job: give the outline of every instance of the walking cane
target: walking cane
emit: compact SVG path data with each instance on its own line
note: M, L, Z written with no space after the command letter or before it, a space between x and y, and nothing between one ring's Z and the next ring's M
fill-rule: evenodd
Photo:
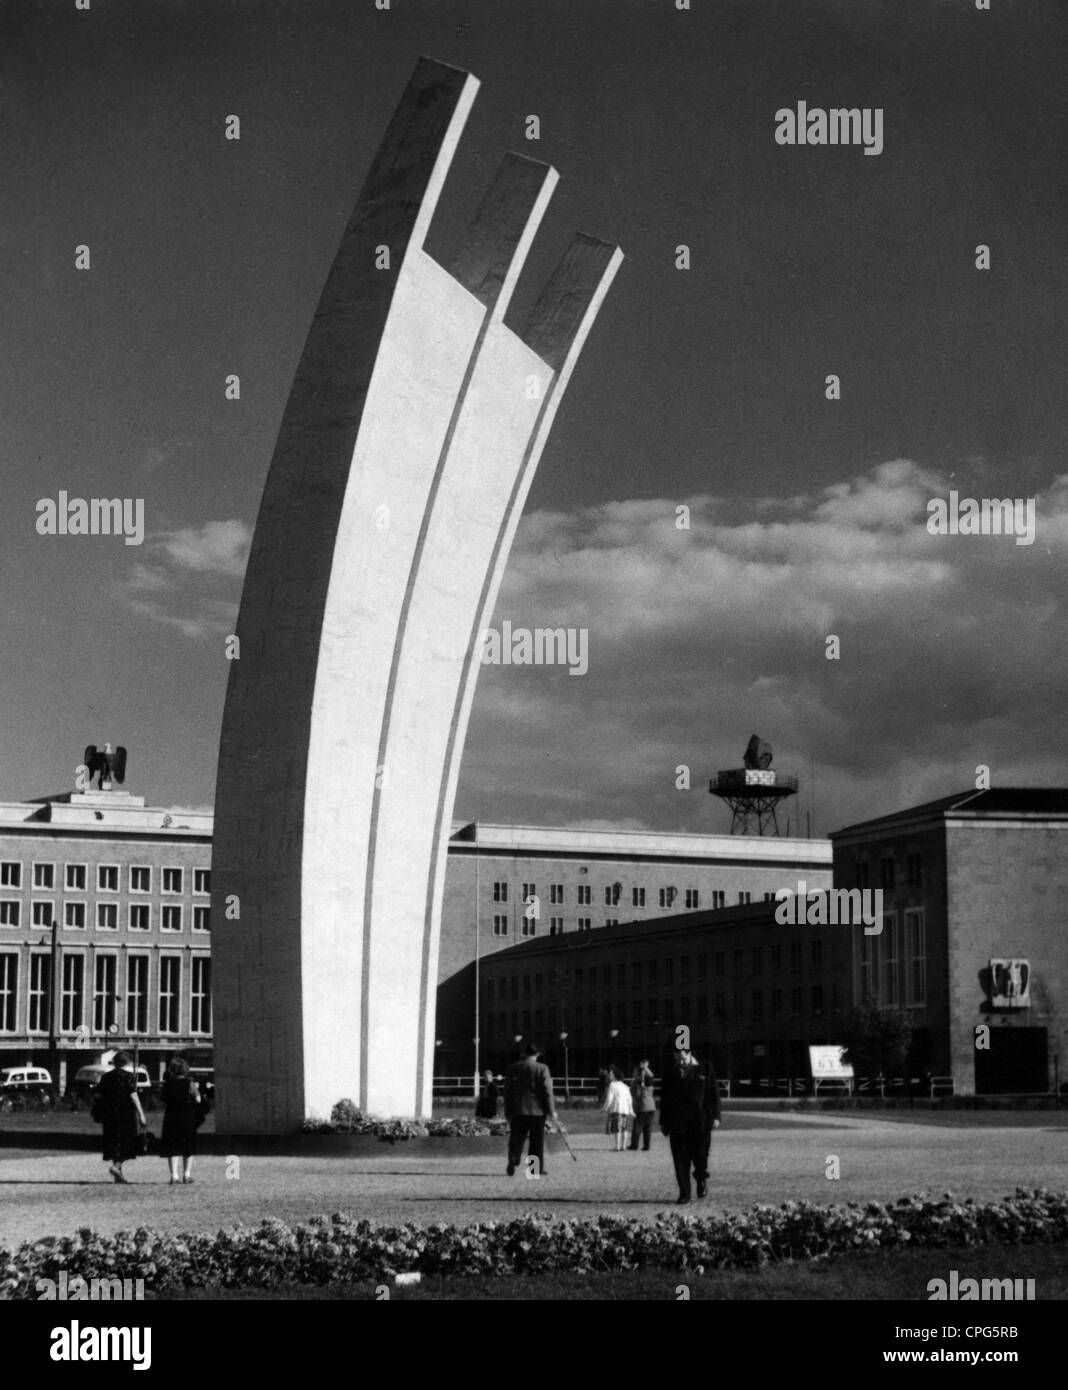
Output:
M567 1132L558 1118L555 1122L556 1132L560 1134L564 1142L565 1148L574 1161L577 1162L577 1158L568 1141Z

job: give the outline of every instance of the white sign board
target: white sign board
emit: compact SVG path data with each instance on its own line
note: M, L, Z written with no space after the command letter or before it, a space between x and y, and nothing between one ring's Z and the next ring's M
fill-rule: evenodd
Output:
M854 1076L853 1065L844 1062L842 1056L844 1049L838 1045L809 1045L811 1074L814 1080L852 1080Z

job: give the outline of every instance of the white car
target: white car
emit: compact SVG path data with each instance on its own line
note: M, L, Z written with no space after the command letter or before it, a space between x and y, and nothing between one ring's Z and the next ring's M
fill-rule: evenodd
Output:
M5 1068L0 1073L0 1090L8 1092L25 1092L41 1090L52 1090L52 1078L47 1069L31 1066Z
M96 1089L99 1084L101 1077L111 1070L111 1066L103 1066L97 1064L84 1066L76 1073L74 1080L74 1088L78 1094L88 1095ZM143 1066L137 1066L137 1084L138 1090L150 1089L151 1085L147 1069Z

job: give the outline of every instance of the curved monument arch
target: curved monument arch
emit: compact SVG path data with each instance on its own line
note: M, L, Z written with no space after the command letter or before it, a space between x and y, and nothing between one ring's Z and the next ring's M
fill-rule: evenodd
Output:
M446 849L460 759L478 671L476 639L490 617L523 504L562 393L622 255L615 247L578 236L551 277L519 335L502 322L511 294L557 178L549 167L513 154L505 159L473 220L450 272L427 255L422 244L478 84L468 74L421 59L373 163L323 290L287 405L257 520L238 620L242 656L232 663L220 747L213 859L216 1064L221 1132L281 1132L349 1097L369 1113L427 1115L431 1107L434 993ZM374 268L380 246L389 246L392 270ZM224 905L236 894L241 917L228 921Z

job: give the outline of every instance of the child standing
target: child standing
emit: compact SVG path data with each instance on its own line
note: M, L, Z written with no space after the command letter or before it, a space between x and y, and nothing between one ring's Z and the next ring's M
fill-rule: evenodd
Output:
M624 1150L629 1132L634 1111L631 1093L618 1071L614 1071L602 1107L606 1112L608 1133L615 1136L615 1150L620 1152Z

